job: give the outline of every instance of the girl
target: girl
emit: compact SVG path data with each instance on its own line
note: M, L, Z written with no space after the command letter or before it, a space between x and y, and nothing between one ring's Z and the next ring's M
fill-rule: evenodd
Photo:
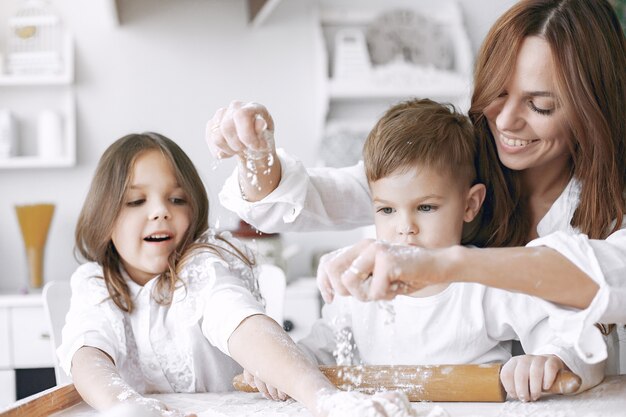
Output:
M314 415L325 415L327 411L317 406L322 393L333 394L336 390L314 365L305 358L278 324L263 314L263 306L253 294L256 290L250 253L240 246L208 230L208 199L199 175L189 158L173 141L154 133L127 135L111 145L101 158L78 221L76 232L76 250L89 262L79 267L71 278L72 298L58 353L62 366L72 377L76 388L86 402L97 409L104 410L125 402L163 416L183 415L156 400L142 397L147 393L223 391L231 389L232 376L242 371L240 365L306 405Z

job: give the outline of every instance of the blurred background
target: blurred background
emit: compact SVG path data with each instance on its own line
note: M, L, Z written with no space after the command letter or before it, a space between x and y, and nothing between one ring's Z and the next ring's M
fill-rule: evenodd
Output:
M321 301L313 277L320 254L349 244L373 232L369 229L307 233L261 234L220 206L217 195L236 162L213 160L204 142L205 124L217 110L235 99L264 103L276 120L275 143L309 166L347 166L358 162L366 133L389 105L414 96L454 103L462 112L468 110L474 58L490 26L515 0L223 0L0 0L0 407L62 382L55 375L55 348L64 314L51 312L50 300L68 301L70 289L56 297L50 288L67 282L79 263L73 256L75 224L99 157L113 141L131 132L156 131L173 139L186 151L200 171L211 200L211 224L221 230L230 230L258 251L260 263L276 263L286 274L279 292L274 290L284 327L294 339L303 337L320 313ZM626 0L612 1L626 26Z
M349 165L359 158L362 139L373 122L388 105L405 97L429 94L465 107L470 86L471 61L490 25L514 0L465 0L433 3L425 0L335 1L296 0L281 1L229 0L54 0L50 1L2 0L0 7L0 52L3 56L0 87L0 292L18 292L27 287L28 271L24 244L14 206L47 202L55 206L46 241L43 281L68 279L79 263L73 257L73 230L98 158L110 143L129 132L157 131L175 140L189 154L200 171L210 194L212 223L225 230L238 229L238 219L219 205L217 195L227 175L233 171L234 161L214 162L204 144L204 125L217 109L236 99L265 103L276 120L276 143L308 165ZM289 279L313 274L312 263L320 252L353 242L361 231L287 234L280 236L281 247L290 249L283 260ZM56 51L61 61L38 62L20 58L17 42L33 35L19 27L21 17L52 14L60 20L35 22L71 35L71 42L38 46ZM440 82L453 86L446 91L423 87ZM434 57L433 65L418 61Z

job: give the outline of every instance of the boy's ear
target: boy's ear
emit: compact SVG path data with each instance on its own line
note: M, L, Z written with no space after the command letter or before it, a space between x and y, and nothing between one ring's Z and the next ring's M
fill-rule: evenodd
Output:
M480 183L472 186L469 191L466 200L466 205L463 219L465 223L466 222L471 222L476 216L478 214L483 203L486 195L486 189L485 185Z

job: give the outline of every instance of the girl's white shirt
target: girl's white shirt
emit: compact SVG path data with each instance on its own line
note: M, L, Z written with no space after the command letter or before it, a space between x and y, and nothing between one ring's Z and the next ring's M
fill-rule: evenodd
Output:
M101 265L94 263L82 264L71 277L72 298L70 307L62 333L62 343L57 352L61 366L69 375L73 356L81 346L91 346L102 350L112 358L122 378L140 393L201 392L216 392L232 390L232 378L243 369L229 356L228 338L246 317L264 312L262 304L251 292L249 275L253 272L234 256L218 256L210 251L202 250L195 254L183 268L178 276L182 282L175 291L171 305L160 305L152 295L158 276L141 287L125 276L135 308L130 315L119 309L109 297L104 281ZM225 247L224 243L215 239L212 232L204 235L200 240Z
M374 223L370 195L362 161L353 166L339 169L329 168L307 168L279 148L278 153L282 170L282 178L278 187L260 202L248 202L242 196L238 182L239 173L237 169L227 180L219 196L223 205L260 230L267 232L328 230L350 229ZM621 228L603 240L591 239L570 226L573 214L579 203L580 183L573 178L537 226L539 238L529 242L527 246L546 246L555 249L588 274L599 285L599 290L590 306L583 310L560 308L552 305L550 323L563 339L573 344L580 357L590 363L597 363L607 358L606 344L600 333L588 331L596 322L626 324L626 218L622 219ZM614 332L609 341L609 362L606 372L615 373L619 368L617 338Z

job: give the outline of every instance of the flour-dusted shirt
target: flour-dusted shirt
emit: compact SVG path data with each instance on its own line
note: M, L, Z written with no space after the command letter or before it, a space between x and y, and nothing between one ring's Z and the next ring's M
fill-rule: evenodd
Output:
M161 305L152 297L157 276L142 287L126 277L134 307L132 314L121 311L110 299L105 285L101 266L95 263L81 265L71 277L72 298L62 335L62 343L57 352L62 367L69 374L73 356L81 346L90 346L102 350L112 358L122 378L140 393L195 392L215 392L232 390L232 378L243 369L228 356L228 338L246 317L263 313L263 306L251 293L241 273L246 267L233 256L224 255L224 259L209 251L203 250L194 255L181 271L179 277L182 282L175 291L171 305ZM225 246L209 234L204 236L201 240Z
M278 187L262 201L252 203L244 200L239 189L237 172L228 178L220 194L222 204L248 222L267 232L330 230L346 229L372 224L373 216L369 191L362 163L342 169L321 168L308 170L298 161L279 149L279 156L282 168L282 178ZM579 203L580 184L574 178L540 222L537 229L539 238L529 243L529 246L548 246L558 251L587 273L596 281L600 289L590 306L582 311L555 308L551 316L551 324L563 339L573 344L581 358L590 362L599 362L607 357L606 345L600 335L588 336L590 327L596 322L626 324L626 219L622 219L622 228L604 240L591 239L575 230L570 225L573 214ZM613 333L609 347L612 352L609 373L617 373L619 364L617 339Z
M298 343L322 364L335 364L336 348L346 349L345 329L350 329L354 342L355 364L404 365L467 364L504 363L511 357L511 340L520 340L526 352L530 354L554 354L560 357L570 369L582 378L581 391L596 385L604 378L604 363L590 365L581 360L571 347L559 340L548 324L548 314L541 301L533 297L470 283L453 283L440 293L432 296L420 298L400 296L389 302L361 302L352 297L337 297L333 303L324 306L322 318L316 322L309 335Z

